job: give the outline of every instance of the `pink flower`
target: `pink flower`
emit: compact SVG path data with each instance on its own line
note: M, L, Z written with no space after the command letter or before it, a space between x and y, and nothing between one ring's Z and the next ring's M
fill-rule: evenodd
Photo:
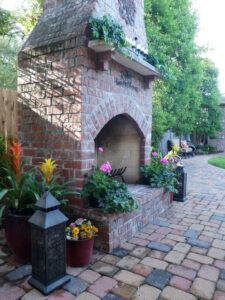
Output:
M158 155L158 153L156 152L152 152L152 156L155 157L159 156Z
M71 223L70 225L71 227L75 227L75 223Z
M171 157L170 159L172 163L175 163L175 161L174 157Z
M168 161L165 157L161 159L160 162L162 162L164 164L168 164Z
M100 153L103 153L103 147L99 147L98 149Z
M107 162L101 165L100 170L104 172L104 173L108 173L109 174L112 170L112 169L111 165L109 161L107 161Z

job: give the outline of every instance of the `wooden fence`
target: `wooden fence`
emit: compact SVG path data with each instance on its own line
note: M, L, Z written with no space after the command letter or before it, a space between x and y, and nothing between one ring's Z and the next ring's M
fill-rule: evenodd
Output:
M12 90L4 89L0 88L0 132L7 138L13 137L17 137L17 92Z

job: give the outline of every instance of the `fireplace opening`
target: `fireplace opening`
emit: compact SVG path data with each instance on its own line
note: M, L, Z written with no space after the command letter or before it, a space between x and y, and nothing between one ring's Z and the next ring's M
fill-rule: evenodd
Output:
M109 160L113 169L119 169L117 168L127 167L127 168L123 176L126 183L135 183L139 182L140 178L141 149L141 147L144 137L142 133L134 120L130 117L126 115L122 114L115 117L108 122L102 129L97 136L95 140L95 144L96 162L99 166L106 161ZM102 146L104 150L103 153L99 153L98 148Z

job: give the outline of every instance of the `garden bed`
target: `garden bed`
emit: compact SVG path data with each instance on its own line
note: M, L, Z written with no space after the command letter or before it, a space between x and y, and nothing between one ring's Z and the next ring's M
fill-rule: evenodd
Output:
M130 213L120 213L108 214L104 213L102 209L94 208L85 208L72 206L73 213L73 217L83 217L92 220L95 225L99 228L99 234L97 238L95 238L95 248L102 251L110 252L121 244L125 242L132 237L142 228L150 223L153 219L158 217L160 213L168 209L170 201L170 194L162 188L150 188L149 186L143 185L129 184L129 189L138 203L140 209L135 210Z

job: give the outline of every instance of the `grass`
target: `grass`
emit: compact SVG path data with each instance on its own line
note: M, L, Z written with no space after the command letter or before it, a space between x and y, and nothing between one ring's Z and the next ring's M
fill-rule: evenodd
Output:
M217 156L219 157L214 157L209 159L208 162L210 164L217 167L225 169L225 156Z

